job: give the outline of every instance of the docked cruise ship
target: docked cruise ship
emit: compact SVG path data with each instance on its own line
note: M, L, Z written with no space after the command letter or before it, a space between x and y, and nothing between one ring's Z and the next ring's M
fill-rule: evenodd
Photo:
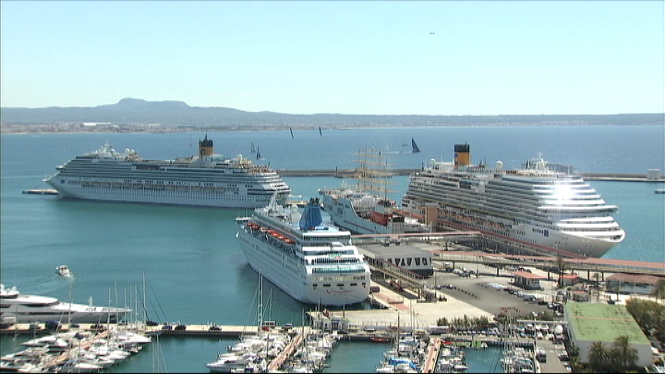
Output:
M318 189L324 209L336 225L349 230L355 234L394 234L431 232L431 227L412 217L399 214L397 203L392 200L348 186L343 185L338 189Z
M207 136L199 142L199 155L171 160L142 160L135 151L127 149L124 153L117 152L111 144L106 144L96 151L76 157L65 164L57 167L57 173L44 180L66 198L123 202L151 203L181 205L233 208L254 208L267 205L273 195L277 194L277 201L284 202L290 193L290 189L277 173L266 166L259 165L239 155L234 158L227 158L213 153L213 143Z
M381 151L367 150L358 154L359 158L354 179L359 180L355 186L344 183L338 188L327 189L323 188L318 190L325 211L329 214L335 225L348 230L355 234L394 234L431 232L431 227L412 217L403 215L399 212L397 203L387 197L388 192L394 192L387 188L387 179L390 175L383 169L385 165L381 158Z
M477 230L491 237L527 246L541 253L559 255L566 257L600 257L625 238L625 233L612 216L618 210L617 206L607 204L596 191L580 177L568 172L554 171L542 157L527 162L524 168L519 170L503 170L503 163L497 160L496 167L490 168L483 164L472 165L469 144L457 144L455 148L454 162L438 162L434 160L425 169L410 176L408 189L402 200L402 205L405 210L418 214L432 215L430 207L435 207L436 219L445 226L465 230Z
M55 298L51 297L21 294L15 287L7 288L0 284L0 323L4 324L19 323L43 323L49 321L57 321L61 323L114 323L120 321L131 312L132 309L111 307L105 307L71 303L62 302Z
M351 242L351 232L323 223L319 199L311 199L301 211L295 204L287 207L278 204L273 200L268 206L256 209L251 217L239 220L241 228L236 235L241 248L252 268L295 299L303 303L336 306L348 305L363 302L368 298L370 287L370 269L365 258Z

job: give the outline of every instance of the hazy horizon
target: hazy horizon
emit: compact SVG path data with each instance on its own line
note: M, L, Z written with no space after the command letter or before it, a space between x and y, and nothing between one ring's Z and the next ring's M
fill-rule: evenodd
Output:
M124 2L110 1L1 1L1 53L0 106L6 108L89 107L114 104L126 97L154 101L181 100L190 106L232 108L243 111L308 114L474 116L519 115L600 115L665 112L665 26L663 1L414 1L403 2L307 1L216 1L194 2L170 1Z

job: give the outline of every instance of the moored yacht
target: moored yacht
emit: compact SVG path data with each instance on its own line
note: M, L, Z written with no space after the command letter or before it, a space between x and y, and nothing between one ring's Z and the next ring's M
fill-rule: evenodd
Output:
M52 297L29 295L22 294L14 287L8 289L0 283L0 323L43 323L49 321L58 321L62 323L114 323L122 320L132 310L127 308L105 307L62 302Z

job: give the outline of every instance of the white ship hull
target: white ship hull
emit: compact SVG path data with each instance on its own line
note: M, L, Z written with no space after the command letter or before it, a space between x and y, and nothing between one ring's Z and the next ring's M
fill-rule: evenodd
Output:
M320 191L324 208L335 224L356 234L366 235L367 234L391 234L414 233L421 233L431 231L429 227L418 222L411 222L411 218L399 217L405 221L403 222L388 221L386 225L381 224L370 219L359 216L354 208L352 203L348 198L340 197L335 198L329 193Z
M171 160L142 160L132 149L119 154L109 143L94 152L78 156L65 164L57 167L58 172L44 181L54 188L62 197L75 199L120 202L182 205L231 208L254 208L266 206L274 194L280 204L287 199L291 191L275 171L266 166L256 165L239 155L232 159L227 159L213 153L212 140L208 140L207 137L199 143L199 157Z
M335 201L330 195L322 195L322 201L326 212L337 226L342 227L356 234L389 234L393 233L393 229L391 225L385 226L372 221L357 216L353 210L353 209L344 207L344 205L341 200L347 200L346 204L349 204L347 199L340 198Z
M529 246L542 249L545 252L567 256L571 254L578 256L599 258L616 245L617 243L610 241L597 239L593 240L586 238L569 234L559 231L549 232L549 236L545 237L543 229L532 225L522 225L516 230L497 230L496 228L479 225L473 225L463 224L456 222L441 220L440 222L451 227L458 229L479 231L483 234L494 238L507 240L517 245ZM530 233L526 236L522 233Z
M99 323L103 324L109 322L114 323L122 320L132 310L124 308L103 307L61 302L51 297L19 294L15 288L7 289L2 285L0 293L0 323L43 323L49 321L57 321L61 323Z
M402 200L403 207L416 214L426 214L430 220L435 220L444 225L459 229L480 231L488 236L509 242L517 247L533 249L543 254L561 255L568 257L601 257L625 238L625 233L611 215L618 210L617 206L606 203L597 192L581 178L572 174L551 169L542 158L527 162L525 169L504 171L500 161L493 170L485 165L470 165L470 148L466 145L455 145L455 162L439 162L432 160L432 166L411 175L408 190Z
M168 187L134 183L126 183L120 180L88 181L82 183L79 179L72 183L67 182L73 179L52 178L45 181L60 193L64 198L116 202L160 204L233 208L254 208L267 205L271 199L271 194L254 195L250 197L246 192L242 193L233 188L219 187L206 188L200 186L188 185L172 186ZM285 201L290 192L281 192L277 194L277 201Z
M357 281L354 287L345 282L344 286L340 287L335 283L326 288L323 283L319 283L316 288L312 285L316 282L311 272L308 272L306 267L292 258L284 254L278 249L242 230L238 231L238 240L241 248L250 266L256 271L293 298L305 304L316 304L334 306L349 305L365 301L369 295L369 277L365 282Z

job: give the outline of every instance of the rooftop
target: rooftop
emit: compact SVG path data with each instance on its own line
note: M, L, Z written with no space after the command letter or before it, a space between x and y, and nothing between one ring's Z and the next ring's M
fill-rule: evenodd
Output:
M622 336L628 336L629 343L634 344L643 344L650 345L649 341L633 318L627 310L625 306L616 304L612 305L597 303L592 304L584 303L568 302L565 306L565 316L569 323L569 327L574 333L577 339L581 341L599 341L610 344L614 342L617 337Z

